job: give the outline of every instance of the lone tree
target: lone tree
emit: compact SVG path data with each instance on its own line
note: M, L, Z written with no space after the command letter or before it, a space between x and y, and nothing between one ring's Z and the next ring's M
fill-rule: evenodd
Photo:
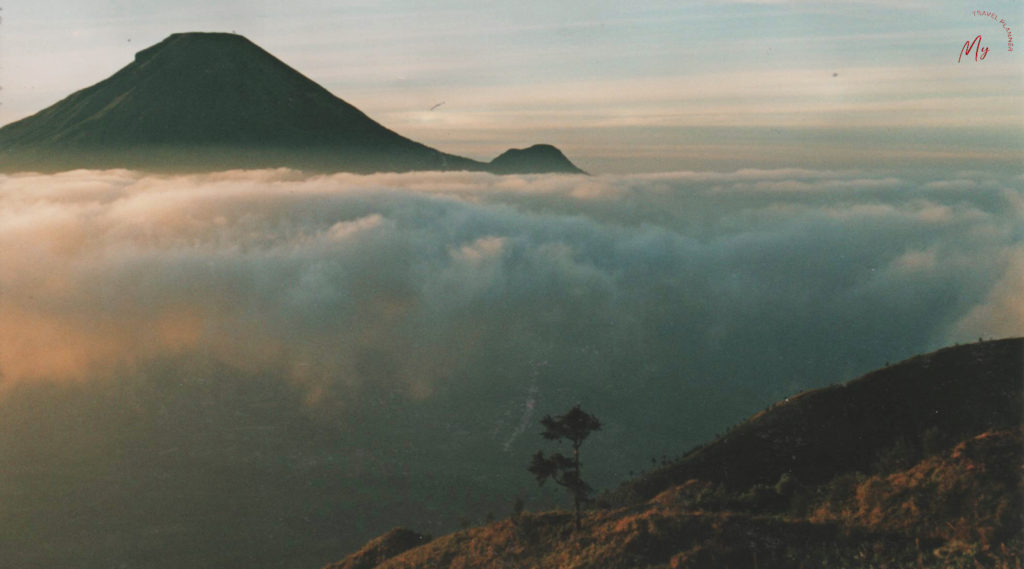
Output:
M566 438L572 445L573 453L571 458L556 452L546 458L541 450L533 456L529 469L541 486L549 478L566 489L573 498L575 510L575 526L578 531L582 526L580 508L593 490L581 477L581 465L579 455L580 446L591 432L600 430L601 424L597 418L583 411L576 405L565 415L553 417L549 415L540 420L546 430L541 434L545 439L559 441Z

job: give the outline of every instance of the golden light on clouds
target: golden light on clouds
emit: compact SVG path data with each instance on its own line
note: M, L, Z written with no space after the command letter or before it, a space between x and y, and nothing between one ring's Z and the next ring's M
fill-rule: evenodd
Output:
M994 203L1022 201L1011 180L968 173L952 179L916 181L854 170L750 169L732 172L687 172L642 176L495 176L479 173L306 176L290 170L243 171L181 177L153 176L123 171L7 176L0 179L0 372L7 381L93 378L165 357L202 356L248 371L274 370L321 394L378 381L424 397L482 353L491 353L507 327L549 326L552 318L592 318L608 310L619 323L645 318L645 286L665 287L679 295L700 297L703 284L728 274L756 272L732 246L759 232L765 247L777 240L796 240L786 247L766 250L780 271L793 270L787 257L831 243L844 251L820 277L825 291L830 274L848 274L823 303L857 293L855 275L865 267L849 260L871 250L872 281L927 291L943 282L975 292L949 319L961 325L921 331L933 339L992 326L1002 334L1024 329L1014 294L1022 260L1010 229L1020 212ZM647 273L644 287L633 291L634 272ZM879 233L893 235L884 248L873 243ZM643 256L669 256L635 265ZM883 289L875 301L886 306Z

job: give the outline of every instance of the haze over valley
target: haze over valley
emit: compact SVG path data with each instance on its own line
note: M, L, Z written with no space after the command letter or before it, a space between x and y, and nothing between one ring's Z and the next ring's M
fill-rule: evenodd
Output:
M557 493L537 490L524 461L538 447L537 420L579 402L600 415L606 427L588 448L587 471L597 487L610 487L665 455L675 456L769 404L807 388L826 385L942 345L1020 334L1023 321L1020 180L966 173L955 179L909 179L854 171L756 170L633 176L497 176L480 172L312 176L282 169L164 177L114 170L2 176L0 238L3 257L0 340L3 380L5 483L4 550L18 551L23 568L58 563L73 554L79 567L108 567L111 561L170 567L203 559L216 566L316 567L400 523L438 534L468 520L507 515L518 496L533 509L553 505ZM168 546L186 557L165 559Z

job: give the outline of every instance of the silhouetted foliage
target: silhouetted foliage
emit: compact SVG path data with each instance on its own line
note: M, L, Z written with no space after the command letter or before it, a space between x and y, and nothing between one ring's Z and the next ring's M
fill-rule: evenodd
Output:
M582 528L580 510L582 504L587 501L593 490L581 477L581 465L579 455L580 446L593 431L601 430L601 423L597 418L581 410L578 404L564 415L553 417L549 415L540 420L545 429L541 434L545 439L557 441L567 440L572 444L573 453L571 457L556 453L546 457L541 450L533 455L529 470L542 486L549 478L566 489L573 498L575 513L575 524L577 529Z
M790 473L786 472L781 475L774 488L777 494L785 498L790 498L798 488L799 484L795 478Z

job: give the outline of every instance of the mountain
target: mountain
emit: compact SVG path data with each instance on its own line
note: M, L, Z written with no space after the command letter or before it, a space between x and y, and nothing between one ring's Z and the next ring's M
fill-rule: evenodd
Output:
M334 171L493 170L488 164L442 152L399 135L376 122L355 107L337 97L242 36L225 33L179 33L137 53L134 61L107 79L78 92L36 114L0 129L0 171L31 169L49 171L83 167L95 168L122 167L166 171L286 166L317 171ZM516 172L547 171L550 165L546 157L535 169L528 160L516 162Z
M505 520L457 532L420 545L384 550L377 542L327 569L354 567L389 569L422 569L438 567L502 568L506 567L631 569L637 567L663 568L918 567L1019 567L1024 560L1024 509L1022 407L1024 380L1024 338L952 347L878 370L851 382L798 395L761 412L717 440L654 472L644 474L602 497L585 516L583 531L573 531L570 512L517 513ZM367 551L376 553L375 564L367 564Z
M648 499L674 485L693 479L713 480L735 490L759 484L774 484L785 472L808 484L821 484L844 472L869 471L897 450L920 454L931 448L946 447L993 429L1012 428L1020 424L1024 400L1024 339L984 342L944 349L877 370L850 382L795 395L746 420L717 441L689 452L684 458L625 485L614 496L618 500Z
M490 162L489 170L495 173L506 174L539 173L553 173L586 174L569 161L562 152L552 145L544 144L538 144L525 149L511 149L503 153Z

